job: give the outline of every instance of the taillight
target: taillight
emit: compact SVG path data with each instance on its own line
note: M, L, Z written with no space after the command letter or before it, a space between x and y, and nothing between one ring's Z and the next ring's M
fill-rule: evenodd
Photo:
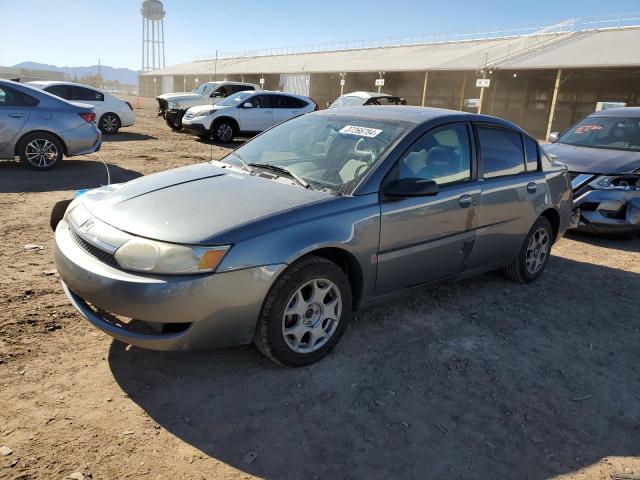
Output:
M90 122L95 122L96 116L94 112L87 112L85 113L79 113L80 116L87 122L92 123Z
M131 111L133 111L133 106L127 101L125 101L125 102Z

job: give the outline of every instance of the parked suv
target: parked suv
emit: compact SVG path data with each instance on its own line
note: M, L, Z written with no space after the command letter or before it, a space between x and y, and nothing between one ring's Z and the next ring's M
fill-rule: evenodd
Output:
M202 105L212 105L216 103L220 100L240 91L253 91L261 89L258 85L250 83L225 81L223 82L208 82L201 85L196 88L191 92L184 92L164 94L157 97L158 105L158 115L164 117L168 126L175 130L180 130L182 127L182 119L186 111L191 107Z
M317 104L308 97L278 92L266 91L253 92L249 91L243 91L230 96L218 102L214 105L205 105L189 108L183 118L182 125L186 130L203 138L211 136L218 142L231 142L236 135L252 135L268 129L275 125L292 118L318 109Z
M62 159L64 155L68 156L83 155L97 151L101 144L101 134L95 123L95 113L92 105L70 102L38 89L7 80L0 80L0 158L13 160L18 155L23 165L36 170L48 170L54 168Z
M80 102L93 105L96 115L97 125L104 134L116 134L120 128L130 126L135 123L135 116L132 105L128 102L117 98L110 94L101 90L85 85L70 82L48 81L36 81L26 83L34 87L39 88L66 100Z
M72 202L56 229L54 259L68 297L76 309L96 327L127 344L159 350L185 350L254 342L266 356L284 365L305 365L319 360L337 344L356 309L438 282L502 268L508 278L521 283L533 282L545 270L553 244L568 227L572 207L568 171L564 165L548 160L532 137L512 123L492 117L438 109L390 106L336 109L306 114L281 124L246 143L220 161L189 166L90 191ZM388 328L402 328L403 318L388 319Z

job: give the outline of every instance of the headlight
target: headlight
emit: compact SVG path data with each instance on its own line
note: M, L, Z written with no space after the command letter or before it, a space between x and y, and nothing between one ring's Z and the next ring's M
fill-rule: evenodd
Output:
M621 174L623 175L611 176L601 176L595 179L591 184L594 188L607 189L634 189L640 186L640 176L629 174Z
M213 113L213 110L204 110L206 111L202 111L195 113L194 113L192 118L204 117L210 115L208 114Z
M192 274L212 272L217 268L230 246L204 247L169 244L136 237L128 241L115 252L115 259L123 269L143 272L163 274Z
M178 107L178 102L174 101L169 101L167 104L167 108L171 110L172 109L177 109Z

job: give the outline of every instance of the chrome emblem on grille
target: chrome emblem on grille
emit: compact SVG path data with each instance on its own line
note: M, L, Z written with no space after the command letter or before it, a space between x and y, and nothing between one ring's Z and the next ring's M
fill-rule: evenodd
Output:
M95 226L95 221L91 218L90 218L84 222L79 228L79 231L86 234L89 230Z

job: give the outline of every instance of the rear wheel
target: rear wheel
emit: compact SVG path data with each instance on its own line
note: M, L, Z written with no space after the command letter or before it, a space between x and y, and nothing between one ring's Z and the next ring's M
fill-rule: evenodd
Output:
M520 283L530 283L537 279L544 270L548 261L553 241L553 230L549 221L544 217L540 217L533 225L524 241L520 251L518 255L511 264L504 268L505 277Z
M117 133L121 125L119 117L115 114L110 112L102 115L97 125L103 134L108 135Z
M63 146L59 139L49 133L39 132L26 135L19 143L18 148L18 153L22 164L29 168L36 170L49 170L55 167L63 158Z
M222 143L227 143L232 141L235 135L235 127L230 121L226 120L221 120L212 124L212 135L215 140Z
M318 361L333 349L343 334L351 318L352 298L350 284L345 274L336 264L320 257L310 256L290 266L275 283L265 301L257 327L254 343L263 354L277 363L288 366L304 366Z

